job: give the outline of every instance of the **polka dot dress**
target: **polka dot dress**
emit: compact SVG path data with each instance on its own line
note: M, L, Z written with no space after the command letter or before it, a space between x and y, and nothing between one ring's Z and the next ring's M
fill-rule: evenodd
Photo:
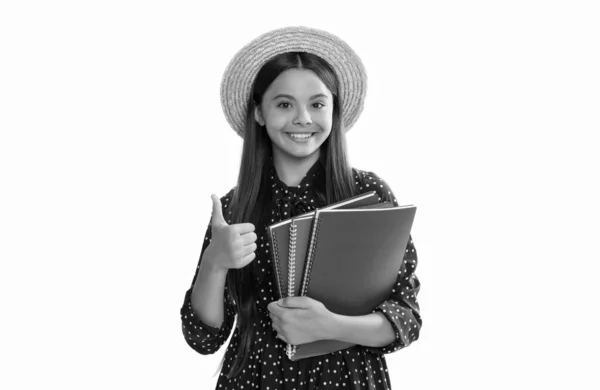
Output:
M395 341L386 346L377 348L358 345L341 351L291 362L285 353L285 343L277 338L268 314L267 305L278 299L271 261L271 256L266 226L257 226L255 231L258 235L256 257L250 266L254 267L258 289L257 303L260 320L256 327L255 342L247 363L239 376L229 379L225 376L234 361L240 336L236 327L225 355L225 362L216 387L221 390L228 389L298 390L311 389L392 389L390 377L384 355L408 346L418 338L422 322L417 301L420 284L415 274L417 255L410 237L396 284L390 293L390 298L373 310L382 312L389 321L396 335ZM273 196L268 212L271 216L270 224L325 205L324 168L319 159L309 170L298 186L290 187L279 179L271 161L269 163L269 183ZM231 333L236 313L235 304L227 292L227 286L224 294L225 318L220 328L209 326L201 322L192 309L190 299L193 284L185 295L181 313L183 334L189 346L199 353L205 355L214 353L221 348ZM361 193L376 191L381 202L388 201L398 204L391 190L385 182L374 173L353 169L355 184ZM225 220L230 214L227 209L233 194L233 189L221 199ZM211 240L211 228L209 224L202 249L202 254Z

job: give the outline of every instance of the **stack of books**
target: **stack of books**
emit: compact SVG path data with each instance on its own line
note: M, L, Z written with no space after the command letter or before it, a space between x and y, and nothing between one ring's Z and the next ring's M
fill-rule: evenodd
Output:
M416 211L414 205L396 206L388 202L379 203L377 192L373 191L273 224L268 227L275 276L279 298L294 296L307 296L323 303L327 309L336 314L355 316L368 314L390 297L402 263ZM321 340L301 345L286 345L287 356L294 361L305 358L330 353L350 347L355 344L334 340Z

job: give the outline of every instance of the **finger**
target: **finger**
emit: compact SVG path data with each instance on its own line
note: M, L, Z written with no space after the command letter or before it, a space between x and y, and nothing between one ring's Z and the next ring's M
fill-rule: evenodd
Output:
M255 232L255 228L254 224L250 223L239 223L233 225L237 233L243 235L247 233Z
M287 344L291 344L287 339L286 337L278 333L276 336L276 337L280 339Z
M291 297L288 297L284 298L282 302L278 305L288 308L299 308L306 309L310 307L310 303L309 302L305 296L295 296Z
M252 253L256 253L256 243L251 243L253 244L247 245L242 249L242 254L243 256L247 256Z
M281 318L276 314L272 312L270 312L269 315L271 319L274 323L278 323L281 322Z
M257 236L254 232L252 232L244 234L241 236L243 245L248 245L253 243L256 242Z
M273 329L278 333L280 333L281 332L279 326L277 324L273 323L272 326Z
M271 306L270 305L269 312L275 316L280 320L285 309L277 304L275 304Z
M255 252L252 252L252 253L245 255L242 259L242 264L245 265L249 263L254 260L256 256Z
M228 225L223 216L222 209L222 205L220 200L217 195L213 194L211 194L211 198L213 203L213 207L211 221L212 226L224 226Z

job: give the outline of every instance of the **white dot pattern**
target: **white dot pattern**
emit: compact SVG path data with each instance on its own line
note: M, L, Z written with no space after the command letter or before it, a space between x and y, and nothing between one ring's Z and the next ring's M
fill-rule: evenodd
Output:
M390 379L384 354L391 353L406 347L418 338L422 323L417 300L420 284L415 274L417 255L411 236L390 298L373 310L382 312L391 324L396 336L395 340L389 345L377 348L358 345L335 353L304 359L294 362L289 360L285 354L285 343L276 337L266 308L269 303L277 299L266 226L260 226L255 230L258 235L256 257L252 264L259 288L256 302L261 318L256 328L255 342L249 359L241 374L229 380L225 375L235 358L240 336L237 327L226 350L224 364L216 389L281 389L292 390L315 389L365 389L376 390L391 389ZM297 187L289 187L279 179L271 163L269 185L272 189L273 199L270 209L264 211L271 215L271 223L288 218L290 213L294 214L303 212L303 208L326 206L324 194L324 168L318 160ZM201 322L192 309L190 299L193 284L186 293L181 312L182 328L185 339L194 350L203 355L212 354L222 347L232 330L237 307L225 289L225 319L220 328L211 327ZM387 201L398 205L393 193L385 181L372 172L366 172L353 168L355 183L361 194L374 190L378 193L380 202ZM231 215L227 207L232 199L234 188L221 198L224 218ZM200 257L210 242L211 228L209 224Z

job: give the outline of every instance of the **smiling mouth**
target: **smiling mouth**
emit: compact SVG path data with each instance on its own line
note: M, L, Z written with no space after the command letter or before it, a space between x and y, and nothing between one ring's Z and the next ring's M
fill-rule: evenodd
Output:
M310 138L315 134L317 133L313 132L297 133L287 133L286 131L286 134L290 137L294 139L306 139Z

